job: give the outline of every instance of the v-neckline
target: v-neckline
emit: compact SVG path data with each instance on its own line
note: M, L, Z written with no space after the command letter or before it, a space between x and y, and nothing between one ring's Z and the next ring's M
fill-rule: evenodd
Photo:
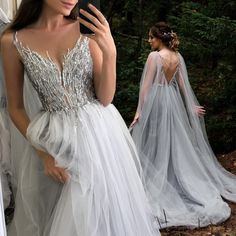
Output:
M15 37L14 35L15 42L19 44L21 48L28 51L32 53L42 60L51 63L57 70L60 76L64 75L63 74L66 60L71 53L76 49L78 45L81 40L82 36L82 34L80 34L80 35L76 41L73 47L72 48L68 48L67 52L66 52L62 55L62 59L63 58L60 65L51 58L48 52L48 50L46 50L46 56L43 55L35 50L32 49L28 46L24 46L24 45L17 37L17 32L15 32Z
M178 62L174 71L173 76L172 74L171 79L168 80L165 72L163 62L164 58L161 56L159 52L157 52L160 58L161 69L165 78L165 80L168 86L169 85L170 85L173 80L175 76L178 71L180 63L180 60L179 53L177 53L178 61Z

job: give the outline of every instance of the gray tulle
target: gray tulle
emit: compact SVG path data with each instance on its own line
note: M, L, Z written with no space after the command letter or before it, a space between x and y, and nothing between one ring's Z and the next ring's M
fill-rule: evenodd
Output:
M133 138L137 147L143 169L147 188L148 197L152 206L152 210L162 227L182 225L193 227L205 226L209 224L215 224L226 220L230 215L230 207L223 201L221 196L231 201L236 202L236 176L226 171L218 162L208 142L204 126L203 118L198 116L195 111L195 106L199 105L190 86L184 61L179 53L179 64L169 84L166 79L162 64L162 58L158 52L152 52L149 56L145 66L141 83L138 111L141 114L139 120L134 127L132 131Z

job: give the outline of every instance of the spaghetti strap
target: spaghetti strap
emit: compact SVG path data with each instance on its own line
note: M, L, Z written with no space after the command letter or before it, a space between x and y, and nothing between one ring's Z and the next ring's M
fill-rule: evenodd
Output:
M21 45L21 44L17 37L17 33L19 32L15 31L13 34L13 43L17 49L20 54L22 53L20 53L21 49L20 51Z
M13 34L13 42L14 44L18 44L19 42L18 38L17 37L17 32L16 30Z
M180 59L179 54L176 55L178 59L178 61L175 65L175 67L172 67L175 69L171 69L171 76L168 76L168 72L167 74L168 69L166 68L164 64L166 64L165 58L161 56L159 52L158 53L160 60L161 67L165 78L168 84L170 83L178 71L180 64Z

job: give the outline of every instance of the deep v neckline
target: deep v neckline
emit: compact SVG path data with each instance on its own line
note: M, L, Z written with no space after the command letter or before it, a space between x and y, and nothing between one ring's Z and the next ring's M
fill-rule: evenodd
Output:
M169 85L170 85L173 80L175 76L178 71L180 63L180 60L179 53L177 53L178 60L178 64L177 62L176 67L173 73L173 74L170 79L167 79L166 72L165 74L164 64L163 66L164 58L159 54L161 53L157 52L160 58L161 70L163 74L164 78L165 76L165 80L168 86Z
M51 58L48 52L48 50L46 50L46 56L43 55L35 50L31 49L29 46L25 46L17 37L17 32L15 32L14 39L15 42L20 45L21 48L27 51L28 51L36 56L40 59L44 61L46 61L50 63L58 72L60 76L64 76L63 75L65 69L66 59L72 54L79 44L82 38L82 34L80 34L80 35L76 41L73 47L68 49L62 56L62 60L60 64L60 65Z

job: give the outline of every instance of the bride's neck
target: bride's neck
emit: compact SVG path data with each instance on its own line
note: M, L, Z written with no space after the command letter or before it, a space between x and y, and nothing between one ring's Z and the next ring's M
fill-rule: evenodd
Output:
M42 13L39 19L36 24L39 28L42 28L46 30L47 31L56 31L61 28L61 26L65 24L65 17L61 14L59 14L48 7L44 7L42 11Z

